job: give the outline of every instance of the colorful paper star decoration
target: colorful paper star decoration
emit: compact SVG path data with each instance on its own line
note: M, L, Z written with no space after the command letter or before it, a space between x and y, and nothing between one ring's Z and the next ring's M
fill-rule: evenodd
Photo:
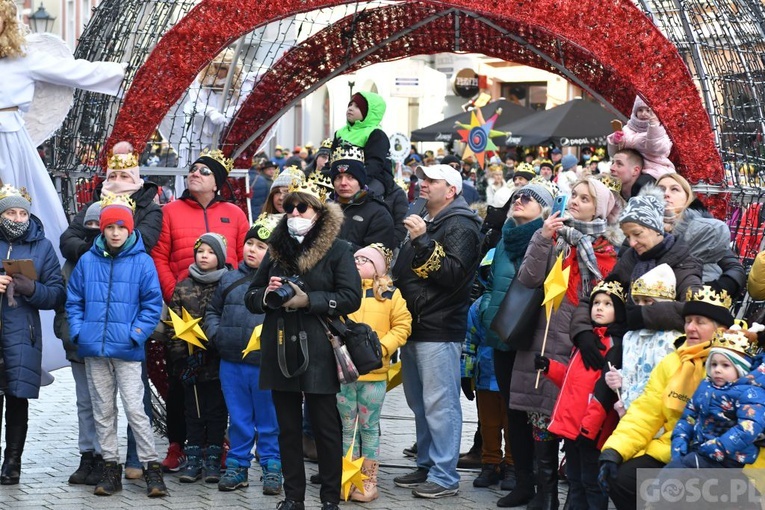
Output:
M188 342L190 353L193 345L202 349L206 349L201 340L207 342L208 340L205 334L199 325L202 318L193 318L183 306L182 309L182 318L171 309L169 310L170 320L163 321L174 328L175 334L172 339L179 339Z
M365 459L364 457L360 457L356 460L352 460L356 434L358 426L358 416L357 416L354 428L353 438L346 454L343 458L342 475L342 481L343 499L347 501L353 485L363 494L365 494L364 490L363 483L368 477L361 472L361 468Z
M242 352L243 353L242 358L243 359L251 352L261 350L261 342L260 338L262 330L262 323L254 328L250 338L246 347Z
M471 123L468 125L460 123L455 124L462 129L457 130L458 134L463 138L460 140L468 144L462 156L463 160L475 154L477 160L482 168L484 165L484 159L485 151L497 151L498 149L491 139L493 137L504 136L508 134L506 133L494 130L493 126L503 109L498 108L492 116L486 122L479 107L471 112Z
M401 366L401 360L396 363L391 365L390 366L387 373L387 379L386 392L390 391L402 383Z

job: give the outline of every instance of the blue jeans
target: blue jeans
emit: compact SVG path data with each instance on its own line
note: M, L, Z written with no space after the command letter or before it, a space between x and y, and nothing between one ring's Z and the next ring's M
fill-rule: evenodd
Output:
M92 404L88 384L85 364L72 361L71 364L72 375L75 382L76 399L78 422L78 445L80 453L90 452L100 455L101 451L97 438Z
M456 469L458 460L462 425L462 412L460 402L460 366L461 342L417 342L411 340L401 348L403 386L407 402L415 417L417 445L418 447L417 466L428 470L428 480L450 489L458 487L460 477Z
M138 457L137 448L134 434L129 424L127 430L127 438L128 442L125 467L142 468L143 466ZM143 395L144 410L151 424L153 422L153 410L151 400L151 391L149 385L147 370L145 359L141 364L141 376L144 386L144 397Z
M230 450L227 458L236 460L240 466L249 466L254 456L252 452L256 437L261 466L266 466L269 460L280 460L280 453L278 441L279 429L271 391L259 389L259 379L260 367L255 365L220 360L220 377L222 390L230 418L229 429Z

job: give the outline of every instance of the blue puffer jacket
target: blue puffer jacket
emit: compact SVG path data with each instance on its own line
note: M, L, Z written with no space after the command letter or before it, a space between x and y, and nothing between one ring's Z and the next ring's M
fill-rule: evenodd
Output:
M9 306L5 294L0 295L0 336L8 386L5 392L17 398L38 398L41 379L42 347L42 332L38 310L53 309L61 305L65 298L65 289L57 256L51 243L45 236L42 224L38 218L32 215L30 219L29 229L23 237L11 243L0 233L0 255L5 259L32 259L38 277L33 294L28 297L16 295L17 306L13 308Z
M765 427L765 389L755 384L751 384L753 377L748 376L718 388L707 379L701 382L674 428L672 435L672 459L679 458L692 450L719 462L727 458L743 464L749 464L755 461L760 450L754 443Z
M150 256L146 254L140 233L136 230L127 240L124 248L114 258L105 249L105 241L102 235L97 238L90 250L81 257L68 282L66 307L69 321L71 338L78 347L78 356L83 357L101 357L114 358L130 361L142 361L145 357L144 344L156 327L160 319L163 302L156 269Z
M255 327L263 323L265 314L252 314L245 306L244 297L257 270L250 268L244 261L239 264L238 270L224 274L207 308L204 323L204 330L209 340L215 347L222 360L255 365L260 365L260 351L251 351L243 360L242 353L248 343ZM224 299L223 293L234 284L238 285L230 290ZM245 281L239 281L247 276Z
M468 313L468 327L463 347L461 362L461 378L475 378L475 389L480 390L499 392L494 370L494 349L486 344L486 330L480 322L478 311L481 305L482 297L479 297L471 306Z

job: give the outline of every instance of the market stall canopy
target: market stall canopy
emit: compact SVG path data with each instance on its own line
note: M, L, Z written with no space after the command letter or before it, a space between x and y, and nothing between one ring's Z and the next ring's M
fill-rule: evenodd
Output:
M521 119L505 124L494 124L497 131L511 132L506 141L507 146L532 146L552 143L559 147L593 145L606 145L606 136L612 132L611 121L617 119L626 122L627 118L603 107L601 104L583 99L575 99L550 109L536 112Z
M412 131L411 136L411 141L415 142L420 141L432 141L447 142L460 139L455 123L471 124L470 110L447 118L429 126ZM499 117L495 125L509 123L528 116L535 112L530 109L506 100L498 100L480 108L484 118L490 118L498 108L502 108L502 112ZM493 139L497 146L501 146L506 143L501 137Z

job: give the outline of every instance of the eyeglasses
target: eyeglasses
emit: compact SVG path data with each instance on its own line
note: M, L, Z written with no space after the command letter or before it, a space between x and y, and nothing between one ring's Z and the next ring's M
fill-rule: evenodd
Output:
M294 204L296 203L290 203L283 205L284 209L287 214L292 214L295 209L301 214L305 213L309 207L307 203L300 203Z
M371 260L364 256L356 256L355 255L354 260L357 265L363 265L369 262Z
M198 173L203 176L208 176L212 175L212 170L211 170L207 167L202 166L200 167L192 167L189 171L189 175L190 175L196 172L200 172Z

